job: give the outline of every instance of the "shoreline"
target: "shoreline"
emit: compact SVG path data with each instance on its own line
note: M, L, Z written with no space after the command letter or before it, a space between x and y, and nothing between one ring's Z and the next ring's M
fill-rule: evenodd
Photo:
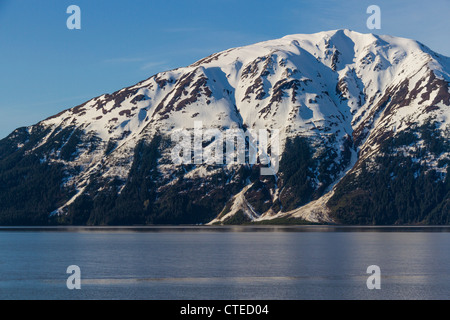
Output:
M190 232L450 232L450 226L440 226L436 225L430 226L419 226L415 225L407 226L367 226L345 225L322 225L312 224L310 225L228 225L222 226L200 225L163 225L141 226L0 226L0 232L96 232Z

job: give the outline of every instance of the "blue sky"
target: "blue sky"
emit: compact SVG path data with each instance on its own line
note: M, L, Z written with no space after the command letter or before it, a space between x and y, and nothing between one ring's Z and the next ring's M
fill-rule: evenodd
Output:
M381 8L383 28L375 33L413 38L420 41L439 53L450 56L450 25L448 21L450 10L450 0L381 0L315 0L282 0L278 1L258 0L177 0L165 1L143 0L116 1L108 0L0 0L0 139L19 127L33 124L64 109L75 106L93 97L132 85L158 72L190 64L214 52L297 33L312 33L327 30L346 28L361 32L375 32L366 28L367 6L374 4ZM67 7L73 4L81 8L82 30L67 30Z

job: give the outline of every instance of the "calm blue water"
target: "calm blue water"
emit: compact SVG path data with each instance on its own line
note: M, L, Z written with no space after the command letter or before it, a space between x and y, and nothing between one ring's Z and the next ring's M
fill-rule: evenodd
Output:
M0 228L0 299L252 299L448 299L450 295L450 228L355 228L317 227L260 227L194 228L68 228L23 229ZM68 265L77 265L81 268L82 290L68 290L66 286ZM380 265L382 275L381 290L367 290L368 265Z

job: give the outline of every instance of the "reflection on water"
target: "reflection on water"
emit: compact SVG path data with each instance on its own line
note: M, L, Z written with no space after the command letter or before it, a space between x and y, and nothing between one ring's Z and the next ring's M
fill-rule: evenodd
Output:
M161 227L97 228L0 228L0 299L292 299L447 299L450 295L450 251L450 227L348 227L326 226L278 227ZM66 270L69 265L77 265L81 268L82 290L69 291L66 287ZM366 286L368 265L379 265L382 273L382 290L368 290Z
M244 232L450 232L450 226L347 226L325 225L293 226L252 226L244 225L242 226L145 226L99 227L70 226L40 227L4 227L0 226L0 232L97 232L95 233L104 232L159 232Z

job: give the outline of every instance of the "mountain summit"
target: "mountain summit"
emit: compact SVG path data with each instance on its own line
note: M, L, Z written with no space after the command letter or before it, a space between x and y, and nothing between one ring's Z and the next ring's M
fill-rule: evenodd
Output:
M434 52L417 41L397 37L363 34L348 30L334 30L310 35L300 34L215 53L189 66L157 74L133 86L100 96L29 127L18 129L0 142L0 224L7 225L61 223L89 225L178 224L298 223L313 222L360 224L448 224L450 220L450 59ZM176 165L170 159L173 142L170 137L173 132L192 129L201 120L203 127L224 130L231 128L280 130L281 158L279 172L271 176L259 176L259 165L241 164L212 165L208 164Z

